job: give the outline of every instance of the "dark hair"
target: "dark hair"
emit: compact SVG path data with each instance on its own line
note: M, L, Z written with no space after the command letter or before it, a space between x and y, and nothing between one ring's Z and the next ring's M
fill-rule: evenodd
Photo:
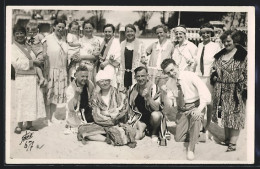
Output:
M106 24L103 28L103 33L105 29L105 28L110 27L112 28L114 34L115 30L115 27L111 24Z
M86 24L90 24L93 28L94 30L95 27L93 23L90 21L88 20L83 22L82 27L84 29Z
M155 30L155 33L157 29L162 28L165 33L169 32L168 31L168 27L164 25L157 25L154 30Z
M139 72L143 70L147 71L145 72L148 73L148 69L147 68L143 66L140 66L138 67L134 70L134 72L136 75L138 71Z
M203 24L200 28L200 29L207 28L211 28L212 29L211 36L212 38L214 35L214 29L213 25L210 24L210 23L207 23ZM200 36L202 35L201 32L199 32Z
M21 26L17 24L13 27L13 35L17 32L24 32L22 33L26 34L26 30L25 27Z
M66 28L66 24L65 20L61 19L58 19L54 20L53 26L55 26L59 24L59 23L63 23L65 26Z
M125 32L127 28L133 29L135 33L136 31L136 27L132 24L127 24L125 27Z
M88 71L88 68L87 67L83 65L79 65L79 66L76 70L76 72L83 71Z
M72 25L76 25L79 26L79 23L77 21L72 21L68 26L70 30L72 26Z
M165 59L164 59L161 64L162 65L160 65L163 70L169 65L172 63L175 67L176 65L176 64L174 60L169 58Z
M232 39L234 43L238 43L242 45L241 42L242 39L244 39L240 36L242 35L241 31L235 30L228 30L224 32L223 33L220 37L220 38L222 42L230 35L230 36Z

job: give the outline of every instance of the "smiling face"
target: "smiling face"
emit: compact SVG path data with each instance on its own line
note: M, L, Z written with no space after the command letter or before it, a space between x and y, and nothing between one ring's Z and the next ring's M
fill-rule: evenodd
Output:
M76 79L78 85L83 86L87 83L88 75L88 71L80 71L75 73L77 74L75 75Z
M97 82L98 86L102 89L100 90L106 90L110 88L111 84L111 80L109 79L105 79L104 80L100 80Z
M108 42L114 35L112 27L106 27L104 30L104 31L105 38Z
M56 35L56 36L61 37L65 35L65 24L63 23L59 23L55 26L54 27L54 31Z
M30 37L35 37L37 35L38 31L38 29L36 28L29 28L27 31L27 36Z
M174 78L178 78L179 74L179 71L177 66L172 63L171 63L163 70L165 74L166 74L170 77L176 79Z
M77 35L79 32L79 25L77 25L73 24L70 29L70 33Z
M139 71L135 74L135 78L137 82L140 86L144 86L147 82L147 78L148 74L145 69L141 69L143 70Z
M185 33L180 31L176 31L175 34L176 40L180 43L182 43L185 39Z
M157 28L156 30L156 34L159 40L163 40L167 38L167 33L164 32L163 28Z
M209 31L201 31L201 36L203 40L204 43L206 43L210 42L211 34L211 32Z
M135 39L135 34L136 32L132 29L129 27L127 27L126 30L125 34L126 32L126 36L127 40L131 40L130 41Z
M22 44L24 44L26 36L24 32L20 31L18 31L14 33L14 40L19 43Z
M90 23L86 23L84 27L84 31L83 29L84 33L84 35L92 35L93 31L93 27Z
M227 37L227 38L222 41L222 43L223 43L226 50L229 51L233 50L235 48L235 44L234 44L233 40L229 34Z

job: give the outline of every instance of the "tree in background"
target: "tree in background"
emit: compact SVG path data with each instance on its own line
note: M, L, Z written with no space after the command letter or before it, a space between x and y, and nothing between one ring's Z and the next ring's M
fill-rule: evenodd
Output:
M223 16L227 15L227 12L180 12L180 24L184 24L187 26L185 27L195 28L199 28L201 25L210 21L222 21Z
M177 19L178 21L178 12L172 12L162 11L161 13L162 15L160 19L161 19L161 23L167 26L169 30L177 26L178 22Z
M142 34L146 34L146 30L148 25L148 22L151 18L154 12L152 11L137 11L138 15L139 13L140 19L138 21L134 22L135 26L136 24L142 32Z
M222 20L225 24L226 29L234 29L238 27L243 27L247 26L247 13L245 12L229 12L231 13L227 13L225 16L224 15Z
M90 22L94 23L95 27L98 33L99 32L103 32L103 28L106 23L106 19L104 18L104 14L109 11L101 10L92 10L90 11L89 11L93 16L92 15L89 19Z

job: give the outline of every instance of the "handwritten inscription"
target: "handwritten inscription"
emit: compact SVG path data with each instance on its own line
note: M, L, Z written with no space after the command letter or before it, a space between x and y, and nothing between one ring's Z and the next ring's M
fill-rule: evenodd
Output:
M19 145L23 145L24 142L24 146L23 146L26 151L31 151L34 146L35 148L34 143L36 142L32 140L33 136L33 132L30 132L26 131L26 132L22 137L21 141ZM41 145L37 145L36 148L40 149L45 145L43 144L44 145L39 146Z

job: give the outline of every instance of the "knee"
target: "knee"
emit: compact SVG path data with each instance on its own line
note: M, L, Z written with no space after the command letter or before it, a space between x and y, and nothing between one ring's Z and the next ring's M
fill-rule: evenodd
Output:
M176 134L174 137L174 140L177 142L182 142L181 137L180 136Z
M162 114L160 111L155 111L151 113L151 117L153 121L157 121L161 120Z

